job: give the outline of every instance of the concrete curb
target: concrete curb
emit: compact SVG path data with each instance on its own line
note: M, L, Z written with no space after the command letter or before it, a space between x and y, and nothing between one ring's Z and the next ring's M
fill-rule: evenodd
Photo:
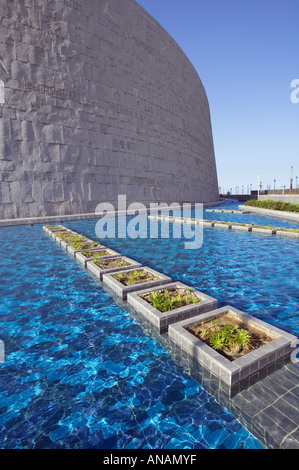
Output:
M244 213L245 211L251 213L261 215L278 218L284 219L297 222L299 223L299 214L290 212L274 210L269 209L259 208L251 206L239 206L239 210L243 212Z

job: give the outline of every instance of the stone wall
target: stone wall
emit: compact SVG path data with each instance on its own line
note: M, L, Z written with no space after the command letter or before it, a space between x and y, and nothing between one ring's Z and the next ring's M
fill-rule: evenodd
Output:
M195 69L175 42L156 21L133 0L8 0L0 4L0 214L0 218L11 218L93 212L98 204L105 201L116 203L118 194L126 194L128 202L209 202L218 200L218 187L209 109L205 91Z
M260 195L260 200L269 200L278 201L295 204L299 204L299 194L272 194L270 193L266 195Z

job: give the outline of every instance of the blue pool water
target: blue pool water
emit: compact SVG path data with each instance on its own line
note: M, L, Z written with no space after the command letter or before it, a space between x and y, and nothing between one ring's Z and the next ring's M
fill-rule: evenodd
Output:
M77 263L37 226L0 228L0 266L1 284L0 338L5 342L5 363L0 365L0 448L86 448L125 449L148 448L158 449L191 448L261 448L261 444L224 408L195 381L173 358L167 344L150 335L123 304L108 293ZM106 245L146 265L197 288L217 298L219 306L229 304L298 335L298 242L294 240L205 228L203 246L198 250L184 250L184 240L172 239L116 239L102 240ZM68 227L95 239L95 221L66 222ZM217 214L210 214L214 220Z
M204 210L204 218L211 220L221 220L225 222L232 222L250 224L253 222L256 224L265 226L270 225L277 228L279 227L299 229L299 223L292 221L275 217L256 215L258 214L250 214L228 213L221 213L211 212ZM218 209L233 210L238 210L240 203L231 202L223 206L216 208Z

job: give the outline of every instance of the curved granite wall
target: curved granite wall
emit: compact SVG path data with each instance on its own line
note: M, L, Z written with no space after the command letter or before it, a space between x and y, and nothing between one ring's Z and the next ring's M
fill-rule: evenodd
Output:
M94 212L98 203L106 201L116 203L118 194L127 194L127 202L208 202L218 200L218 187L208 101L202 84L195 70L180 48L158 23L133 0L21 0L13 1L9 0L0 4L0 163L1 167L0 190L0 218L8 218Z

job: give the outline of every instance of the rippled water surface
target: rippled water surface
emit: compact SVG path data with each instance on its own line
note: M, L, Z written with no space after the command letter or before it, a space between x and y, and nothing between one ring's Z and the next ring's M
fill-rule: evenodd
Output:
M240 425L238 421L196 382L188 374L173 358L166 342L151 335L123 304L106 291L77 263L37 226L0 228L0 257L1 293L0 338L5 342L5 363L0 365L0 447L5 448L220 448L260 448L260 443ZM230 304L294 334L299 335L298 319L298 241L255 234L205 228L203 246L197 250L184 250L184 240L172 239L116 239L102 240L106 245L140 262L217 298L219 306ZM69 227L96 240L95 221L66 222ZM205 213L208 218L225 220L222 214Z

